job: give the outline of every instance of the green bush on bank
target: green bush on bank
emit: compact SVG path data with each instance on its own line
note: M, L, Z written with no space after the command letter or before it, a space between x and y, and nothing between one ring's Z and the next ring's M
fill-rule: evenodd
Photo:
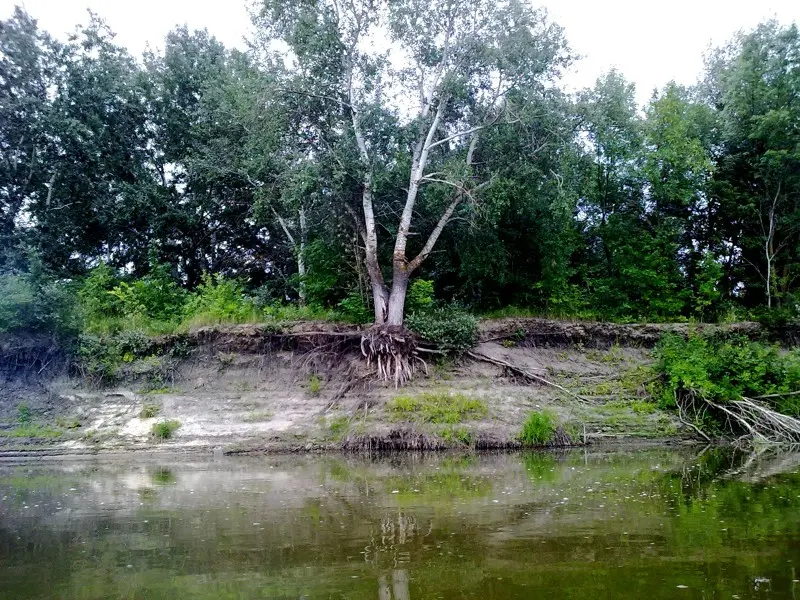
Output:
M477 318L458 307L448 306L409 314L406 319L407 327L419 335L425 340L434 343L441 348L456 353L464 352L475 346L478 336Z
M676 335L666 335L656 349L656 368L661 377L660 401L663 407L674 407L677 399L684 395L693 394L717 403L722 403L744 397L756 398L766 396L773 396L762 399L780 412L794 416L800 416L800 395L784 395L800 390L800 350L784 351L777 347L739 337L731 339L711 339L694 334L686 338Z
M525 446L542 446L552 441L555 435L557 425L554 415L546 411L532 411L527 418L517 439Z

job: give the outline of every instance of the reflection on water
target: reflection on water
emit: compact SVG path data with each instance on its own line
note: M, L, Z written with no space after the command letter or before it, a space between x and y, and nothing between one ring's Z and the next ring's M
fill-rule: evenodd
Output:
M800 456L792 454L751 456L719 449L702 452L661 450L629 452L574 452L563 454L389 456L380 459L299 457L227 458L198 462L137 457L129 461L105 459L0 464L0 598L202 598L333 598L414 600L434 598L705 598L796 597L800 556Z

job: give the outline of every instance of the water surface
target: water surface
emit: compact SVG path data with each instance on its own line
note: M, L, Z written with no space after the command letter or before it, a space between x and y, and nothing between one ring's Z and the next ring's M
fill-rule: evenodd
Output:
M440 598L794 598L800 583L800 479L797 455L748 456L726 450L690 451L631 451L461 456L445 455L404 455L377 459L304 457L226 458L217 461L182 458L89 459L0 464L0 598L129 599L333 598L414 600Z

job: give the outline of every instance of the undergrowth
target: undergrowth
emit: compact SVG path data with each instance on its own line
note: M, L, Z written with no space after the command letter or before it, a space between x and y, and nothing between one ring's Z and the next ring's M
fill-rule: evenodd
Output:
M656 369L661 377L661 389L657 392L661 407L675 407L677 399L688 394L693 394L717 403L723 403L745 397L759 399L775 410L793 416L800 416L800 395L796 394L800 389L800 350L785 351L776 346L750 341L742 336L724 340L707 338L694 334L685 339L676 335L666 335L656 349Z
M152 437L158 441L162 441L171 438L180 426L180 422L176 420L166 420L155 423L152 427L151 432Z
M430 392L415 396L399 396L390 401L386 407L394 419L433 423L438 424L457 424L467 420L483 418L488 412L488 407L484 401L459 393L452 395L445 392Z
M557 425L555 416L551 413L546 411L532 411L527 418L517 439L525 446L542 446L552 441L555 435Z

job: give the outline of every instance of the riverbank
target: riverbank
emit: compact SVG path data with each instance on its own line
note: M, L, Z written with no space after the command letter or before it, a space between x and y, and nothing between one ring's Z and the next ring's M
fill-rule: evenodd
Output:
M450 448L503 449L519 447L522 425L532 413L545 415L559 434L542 445L571 443L575 445L644 440L681 443L694 441L696 432L682 424L675 412L662 410L650 400L652 348L665 331L685 333L689 325L624 325L525 319L501 319L481 322L479 344L460 360L431 354L410 385L398 389L365 374L361 354L341 344L353 327L315 322L293 323L276 332L274 327L248 325L200 329L185 335L153 338L143 355L127 357L111 385L97 386L71 372L52 348L46 351L31 340L12 360L13 346L4 345L4 385L0 397L0 451L7 456L22 453L68 454L94 452L189 450L224 453L303 452L446 449ZM761 328L752 322L723 326L706 326L707 331L759 336ZM505 367L506 363L532 375L533 380Z

